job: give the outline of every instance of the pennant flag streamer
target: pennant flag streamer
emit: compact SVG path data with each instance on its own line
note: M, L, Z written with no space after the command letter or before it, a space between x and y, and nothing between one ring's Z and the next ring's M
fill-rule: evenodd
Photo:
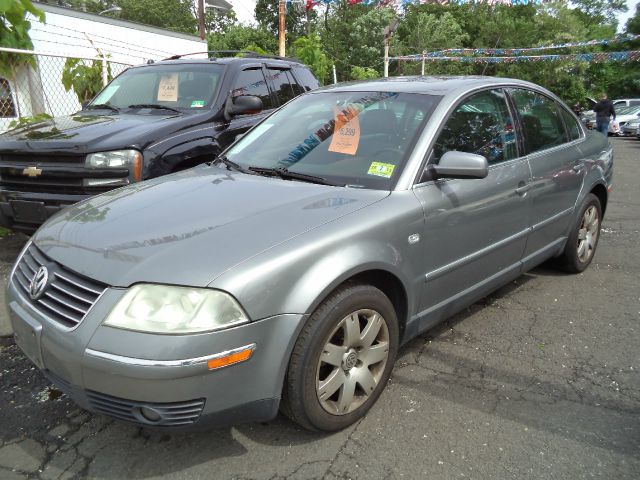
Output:
M546 0L346 0L349 5L361 4L364 5L376 5L377 7L394 6L405 6L413 4L421 4L460 5L469 3L474 4L484 3L491 5L508 5L513 6L534 4L535 5L541 5ZM285 0L288 7L293 3L304 3L307 11L321 4L329 5L341 3L344 0Z
M415 61L448 61L464 63L490 63L494 64L501 63L512 64L510 63L553 61L577 61L593 63L640 61L640 50L635 50L631 51L609 52L569 54L561 55L554 54L533 56L529 55L515 56L489 56L485 57L453 56L441 56L435 57L426 55L424 56L417 56L413 55L405 56L389 57L390 60Z
M459 55L469 56L478 55L500 56L511 55L519 56L525 53L540 51L569 48L576 48L600 45L607 45L619 43L629 42L640 39L640 35L633 35L629 34L615 37L610 39L594 40L579 42L556 44L525 48L512 48L508 49L500 48L483 48L471 49L467 48L459 49L452 48L438 51L426 52L423 54L416 54L406 56L408 57L415 57L421 60L423 56L430 57L439 57Z

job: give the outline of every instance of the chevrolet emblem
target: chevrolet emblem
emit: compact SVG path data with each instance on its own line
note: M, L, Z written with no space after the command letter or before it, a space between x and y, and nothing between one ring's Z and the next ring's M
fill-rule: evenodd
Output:
M22 173L26 176L31 177L37 177L41 175L42 173L42 169L40 169L34 166L30 166L30 167L24 169Z

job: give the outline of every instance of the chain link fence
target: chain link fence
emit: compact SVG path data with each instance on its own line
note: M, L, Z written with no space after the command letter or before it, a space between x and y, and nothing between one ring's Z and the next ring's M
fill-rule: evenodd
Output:
M82 102L90 99L112 78L116 76L131 65L112 61L107 58L72 58L43 53L0 48L0 133L34 117L41 118L46 116L57 117L71 114L79 110Z

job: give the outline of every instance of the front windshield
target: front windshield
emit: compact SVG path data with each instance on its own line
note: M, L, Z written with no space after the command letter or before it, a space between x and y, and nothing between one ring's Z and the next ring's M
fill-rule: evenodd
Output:
M88 106L108 105L120 109L127 108L131 105L152 104L187 111L197 111L210 107L215 99L215 94L224 69L219 65L209 63L205 64L188 64L183 63L174 65L153 65L131 68L127 70L117 77L98 94Z
M245 168L285 168L290 172L300 173L320 177L332 184L375 189L391 189L399 176L418 136L438 101L441 97L428 95L384 92L320 92L300 97L285 106L252 130L226 152L226 158Z

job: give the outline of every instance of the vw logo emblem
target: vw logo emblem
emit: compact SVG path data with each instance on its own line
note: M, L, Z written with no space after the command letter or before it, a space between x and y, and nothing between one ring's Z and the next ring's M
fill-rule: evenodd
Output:
M42 266L36 273L33 278L30 284L30 296L32 300L36 300L41 297L47 285L49 277L49 273L46 267Z

